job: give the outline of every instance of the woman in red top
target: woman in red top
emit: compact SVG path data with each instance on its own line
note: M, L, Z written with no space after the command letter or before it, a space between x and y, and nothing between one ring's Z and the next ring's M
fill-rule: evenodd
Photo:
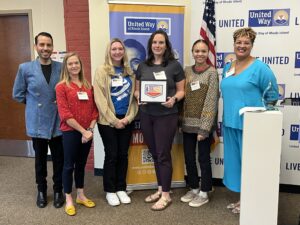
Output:
M82 66L82 63L79 57L76 53L69 53L64 57L63 66L61 74L61 80L56 87L58 110L61 121L60 128L63 133L64 159L63 178L63 185L66 196L66 201L65 212L69 215L75 215L76 212L71 194L72 190L73 176L74 171L75 186L77 190L77 194L76 203L81 204L89 208L94 207L95 203L86 197L83 191L84 183L84 172L87 159L91 146L93 135L93 130L98 116L98 112L94 100L92 87L89 82L85 79Z

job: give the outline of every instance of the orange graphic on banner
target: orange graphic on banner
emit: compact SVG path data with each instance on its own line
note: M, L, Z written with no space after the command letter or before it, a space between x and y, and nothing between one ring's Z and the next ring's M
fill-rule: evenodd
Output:
M129 162L127 176L127 185L149 184L157 183L156 178L155 171L152 157L146 145L131 145L129 152L129 158L128 156ZM184 162L183 149L182 144L173 144L172 151L173 174L172 178L172 182L184 182Z

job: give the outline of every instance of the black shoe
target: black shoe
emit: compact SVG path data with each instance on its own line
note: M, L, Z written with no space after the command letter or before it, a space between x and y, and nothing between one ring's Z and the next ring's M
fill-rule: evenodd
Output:
M47 196L46 192L38 192L37 198L37 202L36 203L39 208L45 208L47 204Z
M61 208L64 204L65 200L64 196L62 192L55 192L54 195L54 200L53 204L55 208Z

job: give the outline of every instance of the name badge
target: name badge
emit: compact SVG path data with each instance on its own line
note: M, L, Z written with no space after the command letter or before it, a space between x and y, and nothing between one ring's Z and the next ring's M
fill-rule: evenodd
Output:
M87 93L88 92L77 92L78 99L81 100L88 100L89 99Z
M116 87L123 86L123 78L120 76L116 77L111 80L111 83L112 87Z
M155 79L156 80L166 80L166 78L167 80L166 75L164 71L159 71L161 72L153 72Z
M225 73L225 78L226 78L235 74L235 68L233 68L231 69Z
M193 81L195 82L191 82L190 85L192 91L194 91L200 89L200 82L198 81Z

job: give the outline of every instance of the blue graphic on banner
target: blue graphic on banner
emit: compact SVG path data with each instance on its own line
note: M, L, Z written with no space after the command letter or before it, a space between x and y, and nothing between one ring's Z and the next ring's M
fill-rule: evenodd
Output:
M159 29L163 29L167 33L172 44L173 49L175 56L182 65L183 63L183 42L184 18L183 14L169 13L159 13L137 12L120 12L110 11L110 37L112 38L117 37L123 40L126 47L129 62L134 71L136 71L138 64L146 59L146 52L148 40L151 34L155 31Z
M290 140L297 141L299 138L299 125L291 124L290 131Z
M248 25L250 27L263 27L282 26L289 26L290 13L290 9L267 9L263 10L249 10L249 14Z
M217 53L216 58L217 56L217 68L219 69L224 68L224 66L226 63L234 61L236 58L235 54L232 52L228 52L226 53Z
M300 68L300 52L296 52L295 55L295 68Z
M169 36L170 34L170 30L169 28L171 23L169 18L157 18L141 17L137 18L133 17L125 17L125 23L124 32L126 35L130 34L134 35L135 33L136 35L143 34L150 34L159 29L161 29L165 31Z

